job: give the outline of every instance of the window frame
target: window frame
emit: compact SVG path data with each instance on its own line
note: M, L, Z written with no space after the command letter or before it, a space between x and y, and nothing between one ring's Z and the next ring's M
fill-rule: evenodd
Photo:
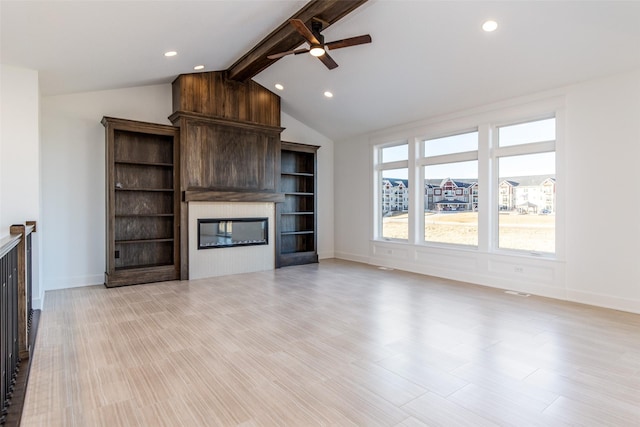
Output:
M424 186L425 178L425 167L430 166L442 165L472 161L478 161L478 172L480 169L480 161L479 157L480 145L480 130L478 126L474 126L447 132L431 133L426 133L417 138L419 142L419 151L420 155L416 160L415 164L419 178L418 182ZM476 132L478 135L478 147L476 150L429 156L425 155L426 149L426 143L431 140L444 138L467 134ZM421 207L421 210L417 220L416 227L420 232L416 240L416 243L423 246L446 247L468 250L477 250L479 245L469 245L441 242L430 241L426 240L424 211L425 201L425 192L422 188L418 197L417 205ZM439 195L443 196L447 194L447 190L441 190ZM478 223L478 241L480 233L480 223Z
M501 248L499 242L499 213L501 200L498 200L500 179L499 159L504 158L534 154L555 153L556 161L555 169L556 189L558 185L558 142L561 119L559 119L560 111L523 118L516 120L499 122L491 126L492 146L490 162L493 173L491 177L492 185L492 190L497 192L494 203L492 203L491 227L493 231L490 235L490 252L501 254L514 254L539 258L556 259L558 252L558 245L559 239L557 206L554 224L555 240L553 253L507 248ZM556 139L499 147L499 128L534 122L554 118L555 118L555 127Z
M387 241L402 243L407 243L411 242L411 225L412 221L411 208L412 204L411 189L411 169L409 160L412 155L412 147L408 140L396 140L396 141L373 145L373 156L374 172L373 176L374 198L373 236L374 240ZM393 170L395 169L407 169L408 180L409 184L408 211L408 239L400 239L383 237L382 205L383 173L386 170ZM407 145L408 149L408 156L407 160L399 160L388 162L384 162L382 153L385 148L396 147L396 146Z
M561 261L565 259L565 200L567 192L564 183L566 160L564 144L566 128L565 97L561 95L552 95L547 98L530 99L523 102L507 102L482 107L436 119L421 122L370 135L369 140L372 157L371 166L373 211L371 228L373 241L402 244L428 248L473 252L490 256L511 256ZM497 168L498 158L521 154L532 154L536 151L543 152L555 151L556 212L555 217L555 253L538 253L498 247L499 175ZM436 187L428 195L424 185L424 166L467 160L478 160L478 186L483 188L482 192L475 190L475 195L468 195L478 201L478 246L473 246L424 241L424 201L439 191ZM377 153L379 148L408 143L409 158L406 163L384 164L385 169L408 167L409 197L409 240L381 239L380 190L378 183L381 171ZM499 127L553 118L557 119L555 141L544 141L499 147L497 139ZM423 141L466 133L478 131L478 143L477 158L472 157L466 152L426 157Z

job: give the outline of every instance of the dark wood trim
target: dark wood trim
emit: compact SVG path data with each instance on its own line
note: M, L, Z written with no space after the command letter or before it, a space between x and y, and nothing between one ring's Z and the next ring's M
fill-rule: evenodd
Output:
M259 132L261 133L270 131L272 132L281 133L285 128L277 126L270 126L259 124L218 117L215 117L204 114L184 111L177 111L170 115L169 120L174 124L183 118L191 120L191 124L199 122L211 125L222 125L235 128ZM179 123L177 126L180 127Z
M205 190L188 190L184 192L184 201L187 202L201 201L232 202L272 202L279 203L284 202L285 198L284 193L264 192L249 192L227 191Z
M28 319L30 315L29 308L31 307L30 300L32 298L31 289L28 289L27 278L27 237L36 230L36 221L28 221L26 225L22 224L10 225L10 234L21 236L18 245L18 326L19 331L18 338L19 353L20 358L29 358L29 346L28 348L29 332Z
M28 333L27 322L29 314L27 308L28 307L27 300L28 295L26 281L26 242L27 230L25 225L20 224L10 226L10 233L21 236L18 246L18 288L18 306L16 307L18 311L18 346L20 358L29 358L28 345ZM29 233L32 228L30 226Z
M285 141L281 141L281 150L289 150L303 152L312 153L316 153L321 146L309 144L305 144L294 142Z
M278 268L304 264L319 263L318 253L314 251L312 252L304 252L294 253L283 255L278 256Z
M304 39L287 20L267 36L232 65L227 71L229 80L245 81L253 77L271 65L277 60L268 59L267 55L294 49L304 43ZM312 0L289 19L299 19L309 26L312 18L319 18L331 25L368 1L366 0Z
M180 237L180 243L181 247L180 256L180 280L189 280L189 203L181 200L181 206L179 222L181 228Z
M167 135L174 135L177 130L174 126L162 124L158 124L147 122L142 122L133 120L104 116L101 121L101 123L105 128L109 127L114 129L145 133L145 132L154 134Z
M105 273L105 286L108 288L136 284L149 283L175 280L180 276L175 265L168 265L164 266L156 266L115 270L113 273Z

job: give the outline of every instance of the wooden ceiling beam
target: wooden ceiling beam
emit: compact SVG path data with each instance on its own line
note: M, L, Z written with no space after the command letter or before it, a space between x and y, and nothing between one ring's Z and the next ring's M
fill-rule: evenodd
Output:
M244 55L227 70L227 78L238 81L245 81L253 77L274 63L278 59L268 59L267 56L276 53L291 50L306 42L303 38L287 20ZM331 25L368 1L366 0L312 0L289 19L301 19L307 26L311 27L311 21L314 17L319 18Z

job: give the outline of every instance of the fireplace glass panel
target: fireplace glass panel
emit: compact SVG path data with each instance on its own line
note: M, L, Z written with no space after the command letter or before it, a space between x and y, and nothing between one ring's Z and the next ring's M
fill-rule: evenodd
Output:
M198 249L223 248L239 246L264 245L268 244L268 218L224 218L220 219L198 219Z

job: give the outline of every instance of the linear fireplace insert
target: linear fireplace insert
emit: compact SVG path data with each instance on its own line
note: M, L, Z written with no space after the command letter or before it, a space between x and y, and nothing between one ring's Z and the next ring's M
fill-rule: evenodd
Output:
M240 246L268 245L268 218L228 218L214 219L208 218L206 219L198 219L198 249L224 248Z

